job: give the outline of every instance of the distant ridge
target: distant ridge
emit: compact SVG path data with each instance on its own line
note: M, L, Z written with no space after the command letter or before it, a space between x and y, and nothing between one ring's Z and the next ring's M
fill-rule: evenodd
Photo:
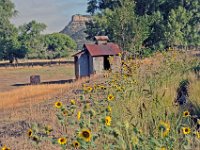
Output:
M62 33L69 35L71 38L75 40L78 46L78 49L82 49L84 43L88 43L91 41L86 40L87 35L84 31L86 30L86 22L91 20L91 16L87 15L83 15L77 14L79 15L73 15L71 21L69 23L61 32Z

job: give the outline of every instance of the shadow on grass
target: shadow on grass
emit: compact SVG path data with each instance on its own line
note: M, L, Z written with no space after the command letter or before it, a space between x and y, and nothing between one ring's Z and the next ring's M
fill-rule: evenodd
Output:
M39 84L32 84L28 83L16 84L11 85L13 86L19 87L23 86L34 85L38 85L51 84L63 84L75 82L75 80L73 79L67 79L69 80L64 80L50 81L42 82Z

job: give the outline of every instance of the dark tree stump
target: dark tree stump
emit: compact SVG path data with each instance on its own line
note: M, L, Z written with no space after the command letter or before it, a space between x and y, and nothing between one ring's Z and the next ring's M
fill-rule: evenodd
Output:
M35 85L40 84L41 80L40 81L40 76L38 75L34 75L30 76L30 83L31 85Z

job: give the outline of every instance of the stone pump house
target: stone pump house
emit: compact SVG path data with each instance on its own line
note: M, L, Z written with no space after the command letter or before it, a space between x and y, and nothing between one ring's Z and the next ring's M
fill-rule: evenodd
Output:
M95 36L95 43L93 44L84 44L83 49L83 50L73 55L75 64L75 75L77 79L82 77L89 76L93 74L97 74L101 73L105 70L109 70L109 69L118 71L116 70L118 69L121 62L121 58L119 55L120 52L121 54L121 50L120 48L117 44L109 42L108 43L109 39L107 36ZM111 65L110 63L109 58L109 56L113 56L113 60Z

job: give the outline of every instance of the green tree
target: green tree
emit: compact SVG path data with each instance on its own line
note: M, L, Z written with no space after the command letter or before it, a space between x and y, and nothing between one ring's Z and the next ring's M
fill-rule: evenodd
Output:
M108 35L110 37L109 33L110 33L109 29L108 25L109 27L107 16L111 16L112 14L112 12L108 9L103 11L105 12L103 13L99 13L93 16L92 15L93 19L88 22L86 22L86 26L87 30L85 32L88 36L87 35L87 39L92 39L95 37L93 36L100 35Z
M15 61L17 63L18 63L18 59L20 58L24 58L26 56L27 52L25 48L23 47L22 46L19 40L18 39L18 33L17 28L13 27L9 27L9 28L11 35L4 40L3 42L2 49L3 55L3 59L8 60L9 60L11 64L12 63Z
M0 59L4 59L8 60L12 63L15 60L17 63L17 59L25 57L26 53L26 51L21 48L21 45L18 39L18 30L10 22L10 18L14 16L16 13L16 11L13 3L9 0L0 0Z
M77 45L76 45L75 41L65 34L59 33L52 33L54 34L49 34L45 35L45 42L47 57L50 58L59 58L67 56L69 51L72 50L76 49Z
M42 34L40 33L46 29L46 25L42 23L39 23L33 20L33 21L30 22L23 25L19 27L19 40L24 48L28 51L27 57L30 58L45 58L44 56L45 54L44 39Z
M124 0L121 7L119 7L112 11L112 15L107 15L108 21L109 26L110 36L115 42L119 43L119 44L124 50L128 50L129 49L129 45L131 40L134 36L133 28L133 24L136 18L134 11L134 4L132 1L128 0Z
M93 21L87 24L87 31L89 39L95 35L105 34L109 36L112 41L116 41L125 49L129 48L137 50L141 49L141 45L157 50L162 50L170 46L180 45L187 46L200 46L200 30L199 26L200 22L200 0L134 0L129 1L130 5L124 5L129 2L126 0L96 0L94 6L90 3L88 3L88 9L90 6L91 13L94 17ZM129 8L134 7L134 10ZM126 30L128 27L129 33ZM127 15L127 17L122 18ZM92 0L88 1L92 2Z
M123 1L119 0L88 0L88 3L87 12L93 15L94 14L96 13L94 12L102 11L106 9L110 9L113 10L120 6Z
M166 27L165 33L164 33L166 41L166 45L173 47L179 45L184 45L184 34L183 30L188 23L191 17L190 13L184 8L180 6L176 9L173 9L170 11Z
M140 50L145 40L148 38L150 30L150 24L152 24L152 21L153 17L148 15L140 16L138 16L135 12L135 5L134 1L130 0L122 0L124 1L120 1L120 7L116 7L114 10L108 9L109 8L103 10L99 13L94 16L92 21L88 24L87 25L87 32L89 38L93 38L96 35L108 35L111 41L117 42L122 48L124 50L135 52Z
M199 28L200 24L200 1L198 0L187 0L186 2L185 0L184 6L187 10L187 12L189 12L191 16L189 21L188 22L188 23L184 29L183 32L184 32L184 36L185 46L193 45L194 46L200 46L200 26Z
M98 0L89 0L87 4L88 4L87 11L89 13L93 15L98 8Z

